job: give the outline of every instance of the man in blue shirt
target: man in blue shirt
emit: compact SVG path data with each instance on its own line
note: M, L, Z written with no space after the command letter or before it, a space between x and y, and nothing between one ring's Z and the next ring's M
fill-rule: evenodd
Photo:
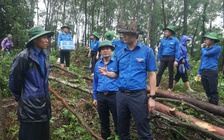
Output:
M159 70L157 74L157 82L156 86L158 87L160 83L162 76L166 68L167 67L168 67L169 73L169 81L168 90L166 91L171 91L173 87L173 83L174 67L178 66L179 52L179 41L176 37L172 36L176 33L175 32L174 26L170 25L165 28L164 27L164 32L165 38L161 41L158 53L158 60Z
M93 93L93 103L96 107L97 105L100 120L101 128L101 136L106 140L109 136L110 138L110 111L112 113L115 129L115 133L117 134L117 121L116 102L116 93L118 90L117 84L117 80L116 79L112 79L106 76L102 75L101 74L99 70L100 67L104 67L106 65L108 71L113 72L117 71L116 68L116 62L113 57L111 59L111 55L114 49L114 47L109 40L105 40L101 42L100 41L100 45L98 49L100 53L103 57L96 63L94 71L93 86L92 85ZM116 140L118 140L118 136L116 135Z
M19 136L19 140L50 140L49 131L49 121L51 118L51 108L50 95L48 89L48 77L50 72L50 68L49 57L45 50L47 47L49 42L49 38L54 35L54 32L49 31L45 31L41 26L37 26L30 29L28 33L30 38L26 46L27 48L21 52L17 55L13 62L12 69L10 74L9 83L9 87L15 98L18 103L18 118L20 122Z
M218 105L219 97L217 88L218 82L218 62L221 51L221 46L215 44L221 41L217 37L216 33L212 32L204 36L205 40L205 43L201 44L202 52L201 60L200 65L198 72L198 77L202 76L201 77L201 81L207 96L210 103L217 105Z
M90 64L91 62L91 68L90 66L91 72L91 76L93 76L95 65L98 59L99 59L99 55L98 48L100 43L99 42L99 34L97 32L93 32L90 39L90 47L87 49L89 49L89 53L91 56L91 60Z
M73 41L71 34L68 33L68 32L70 28L69 26L65 25L64 25L61 27L62 33L59 33L58 38L57 44L59 48L60 52L60 64L63 69L64 67L64 58L66 62L66 69L69 70L70 62L70 51L66 50L62 50L60 44L61 41ZM61 72L62 75L64 72Z
M150 132L149 119L149 112L153 111L155 107L155 103L154 98L155 98L156 80L156 72L157 68L155 59L154 54L151 48L142 44L138 41L139 29L137 24L134 20L129 24L125 24L117 31L123 34L123 41L127 45L120 50L116 57L117 67L117 72L109 72L105 67L100 69L101 74L109 77L114 78L118 77L118 84L119 90L116 95L117 105L118 127L118 132L120 140L130 140L130 133L129 129L131 116L134 118L140 140L152 140L152 136ZM146 85L146 80L149 72L150 90L150 94L148 99L146 90L147 86Z

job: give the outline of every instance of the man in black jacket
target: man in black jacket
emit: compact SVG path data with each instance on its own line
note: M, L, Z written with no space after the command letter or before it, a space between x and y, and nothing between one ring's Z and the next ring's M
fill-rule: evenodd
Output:
M28 33L30 38L26 46L27 48L21 52L17 55L13 62L11 74L10 73L9 87L19 105L18 110L18 117L20 122L19 139L22 140L49 140L49 121L51 117L51 108L50 97L48 89L48 84L49 68L50 66L49 61L49 57L45 50L48 45L48 38L54 35L54 33L50 31L45 31L42 27L38 26L30 29Z

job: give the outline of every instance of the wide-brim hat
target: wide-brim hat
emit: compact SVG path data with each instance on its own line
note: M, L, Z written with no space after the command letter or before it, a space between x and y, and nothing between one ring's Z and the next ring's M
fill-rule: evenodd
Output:
M140 23L139 25L135 19L133 19L133 21L132 19L130 23L125 22L127 23L118 24L118 28L117 32L120 33L124 34L122 33L128 33L137 34L135 35L143 34L143 32L140 28Z
M28 31L28 35L30 39L28 41L26 47L29 47L32 43L33 40L39 37L44 35L48 35L48 37L50 37L54 35L54 32L50 31L45 31L41 26L37 26L32 28Z
M99 39L100 38L98 32L93 32L92 35L93 35L97 38Z
M212 32L207 34L203 37L205 38L208 38L216 41L214 42L216 43L220 42L220 40L218 38L216 33Z
M172 34L175 34L175 27L173 25L169 25L163 29L163 31L168 30L169 30L174 33Z
M98 46L98 51L102 50L101 49L101 48L106 47L110 47L113 52L115 48L114 46L113 46L111 41L107 40L103 40L105 41L101 41L99 47Z
M67 25L63 25L61 28L61 29L66 28L70 29L71 28Z

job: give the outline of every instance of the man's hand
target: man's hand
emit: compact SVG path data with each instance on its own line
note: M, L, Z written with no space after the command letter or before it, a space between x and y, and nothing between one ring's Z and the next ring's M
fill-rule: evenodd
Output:
M4 48L2 48L2 51L4 51Z
M158 66L160 66L160 60L158 63Z
M185 59L182 59L182 63L185 63Z
M96 57L97 61L99 58L99 54L97 54Z
M178 62L176 61L174 61L174 67L177 67L178 66Z
M108 65L104 64L104 67L100 67L99 69L101 74L106 76L108 71L107 70L107 66Z
M149 98L148 101L148 109L149 113L153 112L153 111L155 108L155 100L151 98Z
M97 107L97 100L94 100L93 103L94 106Z
M61 50L61 46L58 46L59 50Z
M202 43L201 46L201 48L204 48L206 45L206 43Z

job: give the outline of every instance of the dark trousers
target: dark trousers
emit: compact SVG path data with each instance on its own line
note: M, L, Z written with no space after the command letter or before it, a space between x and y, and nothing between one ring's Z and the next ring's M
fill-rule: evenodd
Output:
M49 121L45 122L38 122L32 123L20 122L19 139L20 140L48 140L50 139L49 134Z
M162 56L160 63L159 70L156 77L157 79L157 81L156 86L158 87L160 83L162 76L166 68L167 67L168 67L169 75L169 83L168 88L172 89L173 87L173 82L174 68L173 63L174 65L174 56Z
M208 98L210 104L211 103L217 105L218 105L219 97L217 88L218 84L218 71L216 70L202 70L201 75L201 81L205 91Z
M97 52L93 51L91 51L91 73L95 73L94 72L95 65L97 61L96 56L97 56Z
M115 128L115 132L117 135L117 120L116 103L116 92L112 93L108 93L107 95L105 95L102 93L98 93L98 111L100 120L101 128L101 135L105 140L109 137L110 137L111 132L110 131L110 112L111 112L113 119Z
M131 115L133 116L137 129L138 135L140 140L151 140L153 139L151 134L150 131L149 120L148 103L148 99L146 91L136 92L138 93L133 93L129 94L129 95L124 93L119 90L116 97L117 101L117 107L118 127L118 132L120 139L121 140L130 140L130 123Z
M60 63L63 64L64 64L64 58L66 62L66 67L69 67L70 65L70 51L60 51Z
M185 82L183 83L188 82L188 76L186 67L185 69L185 73L180 73L178 69L178 66L177 68L177 72L174 78L174 80L177 82L175 83L179 82L180 78L182 78L182 81Z

